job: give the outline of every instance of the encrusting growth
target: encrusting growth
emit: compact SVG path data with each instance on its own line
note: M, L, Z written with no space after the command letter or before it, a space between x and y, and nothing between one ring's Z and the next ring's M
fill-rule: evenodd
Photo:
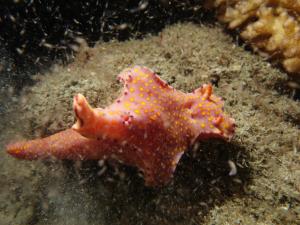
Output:
M193 92L186 94L171 87L152 71L144 67L137 66L124 70L117 78L125 84L122 94L110 105L105 108L92 108L82 94L75 95L73 106L77 121L71 128L46 138L7 145L7 152L16 158L31 159L55 157L59 159L84 160L90 159L97 160L113 156L128 165L136 166L144 173L146 184L152 186L163 185L169 182L173 174L177 164L185 150L196 141L212 137L230 139L233 135L235 126L233 120L223 112L223 101L212 93L212 88L210 84L204 85Z
M242 0L217 0L209 2L218 10L218 16L219 20L228 24L229 29L237 29L241 30L241 36L246 42L250 43L253 48L258 51L268 53L271 58L279 59L283 66L289 73L294 74L296 79L299 79L300 69L300 19L299 15L300 11L300 0L252 0L248 1Z

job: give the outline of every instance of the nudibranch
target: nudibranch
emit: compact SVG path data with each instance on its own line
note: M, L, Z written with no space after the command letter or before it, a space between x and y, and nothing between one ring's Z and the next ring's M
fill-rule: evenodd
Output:
M45 138L7 145L7 152L16 158L25 159L46 159L54 156L59 159L82 160L98 160L112 157L128 165L135 166L143 172L147 186L160 186L168 183L171 179L177 164L185 150L197 141L212 137L229 139L234 135L235 121L223 112L223 101L212 93L212 86L208 84L202 86L191 93L186 94L170 86L151 70L145 67L135 66L121 72L118 78L124 85L122 93L113 103L105 108L92 108L83 95L78 94L74 97L73 108L77 121L71 128Z

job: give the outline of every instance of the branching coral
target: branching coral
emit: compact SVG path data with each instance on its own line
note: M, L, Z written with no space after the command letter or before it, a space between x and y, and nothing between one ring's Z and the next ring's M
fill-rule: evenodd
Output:
M212 3L214 7L218 8L218 17L220 21L227 23L230 29L240 29L242 38L253 46L254 50L268 53L273 58L279 59L285 69L292 74L296 74L295 78L299 78L300 70L300 0L252 0L248 1L228 0L217 0Z

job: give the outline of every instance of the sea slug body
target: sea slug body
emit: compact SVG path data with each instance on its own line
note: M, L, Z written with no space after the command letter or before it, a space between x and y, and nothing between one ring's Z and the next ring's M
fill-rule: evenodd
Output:
M234 135L235 121L223 112L223 101L212 93L212 86L208 84L202 86L191 93L186 94L170 86L151 70L145 67L135 66L121 72L118 78L124 85L122 93L113 103L105 108L92 108L83 95L79 94L74 97L73 107L77 122L69 129L45 138L11 144L7 145L7 152L16 158L27 159L46 159L50 157L55 157L59 159L84 160L98 160L109 157L113 157L128 165L135 166L143 172L147 186L158 186L167 184L171 179L177 164L183 154L191 145L197 141L212 137L229 139Z

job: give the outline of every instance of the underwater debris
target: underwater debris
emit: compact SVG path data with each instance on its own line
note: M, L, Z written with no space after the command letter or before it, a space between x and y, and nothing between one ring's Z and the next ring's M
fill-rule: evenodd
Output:
M237 173L237 168L235 164L232 160L228 160L228 164L230 168L229 176L235 176Z
M241 30L240 36L252 46L254 50L267 53L272 58L279 59L286 71L293 75L295 79L299 79L300 71L300 25L299 20L300 6L300 2L296 0L253 0L249 1L227 0L216 0L212 5L218 9L218 19L223 22L228 24L228 28L231 29Z
M223 112L223 101L212 93L212 85L204 85L191 93L186 94L171 87L152 71L144 67L135 66L129 69L125 69L118 77L124 84L122 95L106 108L91 108L84 96L79 94L75 96L73 106L77 121L72 128L55 134L46 138L16 143L7 146L8 153L15 157L23 159L51 158L79 160L99 160L109 157L118 159L126 164L138 167L144 174L146 185L152 186L163 185L169 182L182 155L195 141L213 137L225 139L231 139L235 129L234 120Z

